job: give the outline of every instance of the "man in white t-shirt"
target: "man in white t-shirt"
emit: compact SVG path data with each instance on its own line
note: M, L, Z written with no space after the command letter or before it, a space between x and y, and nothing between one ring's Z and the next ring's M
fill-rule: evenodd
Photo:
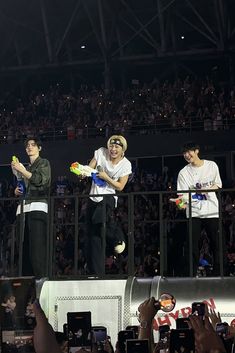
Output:
M123 155L127 149L127 141L122 135L115 135L110 137L107 143L107 148L102 147L95 151L92 159L89 164L90 167L98 170L97 176L101 179L105 181L105 185L100 185L93 180L90 191L90 198L88 202L87 209L86 223L87 225L87 247L86 255L88 270L90 274L104 275L104 260L102 254L103 250L102 243L103 205L103 196L98 196L101 194L113 195L106 198L106 242L108 246L110 242L117 240L123 241L125 239L121 239L123 235L121 229L116 224L113 219L112 212L117 205L117 201L116 190L121 192L124 188L132 171L130 161ZM121 242L119 251L124 244Z
M199 145L193 142L188 142L183 147L183 155L188 164L179 172L177 180L178 199L183 200L181 207L186 209L186 217L189 218L189 194L179 192L186 190L194 190L196 191L191 193L192 229L193 261L194 276L196 274L199 263L200 254L199 251L199 240L202 228L204 228L210 240L214 259L214 271L218 271L219 265L219 250L218 227L218 221L219 213L218 200L215 192L199 191L202 190L215 190L221 188L222 184L218 167L214 161L199 159Z

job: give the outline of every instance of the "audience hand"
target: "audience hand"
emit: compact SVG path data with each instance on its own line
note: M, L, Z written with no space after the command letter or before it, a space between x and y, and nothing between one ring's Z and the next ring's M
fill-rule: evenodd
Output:
M33 305L33 310L35 315L36 321L36 326L34 329L33 339L35 351L37 353L61 353L61 351L56 341L55 334L44 313L40 306L39 302L37 300Z
M209 317L205 317L204 324L201 318L195 315L196 316L192 315L189 317L191 326L194 331L195 337L195 348L197 353L213 352L222 353L226 352L225 348L222 341L220 337L218 337L213 328L213 327L209 321Z
M104 351L108 353L114 353L114 350L112 345L110 341L110 338L107 338L104 344Z
M155 303L155 299L156 298L152 297L140 304L138 308L139 314L139 321L141 322L143 321L152 322L152 321L156 314L158 310L156 308L154 304Z
M207 313L206 313L209 318L214 329L215 331L216 325L217 323L221 323L222 322L221 319L219 311L216 315L216 313L214 309L211 309L209 311L207 307L207 309Z

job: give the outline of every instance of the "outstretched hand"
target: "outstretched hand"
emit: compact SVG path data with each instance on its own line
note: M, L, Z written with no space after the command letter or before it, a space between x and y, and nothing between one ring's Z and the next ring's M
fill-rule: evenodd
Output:
M191 315L189 318L190 321L190 325L194 331L195 337L195 346L197 353L201 353L213 351L215 352L222 353L226 352L225 348L222 341L220 337L218 337L211 324L208 317L206 315L204 322L204 324L200 317L195 315Z
M210 309L208 310L207 308L207 313L206 313L209 318L214 329L214 330L216 329L216 325L217 323L221 323L222 321L221 322L221 317L219 311L217 314L214 309Z
M152 297L140 304L138 308L139 314L139 321L143 321L152 322L158 310L155 306L155 299L156 298Z
M21 173L25 171L26 169L22 163L20 163L18 159L16 160L11 162L11 167L14 172L14 170Z
M61 351L57 343L56 338L54 332L45 315L45 314L41 308L39 302L35 301L33 305L33 310L35 315L36 321L36 325L34 329L33 337L33 341L35 350L36 353L61 353Z

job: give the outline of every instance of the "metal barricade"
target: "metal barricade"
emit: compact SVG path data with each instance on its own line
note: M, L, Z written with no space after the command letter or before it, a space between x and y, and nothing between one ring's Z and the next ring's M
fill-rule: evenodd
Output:
M192 218L186 219L183 211L176 210L175 205L170 204L169 199L173 195L173 191L157 191L155 192L143 192L121 193L119 197L119 205L114 214L125 233L126 241L126 248L125 253L107 258L105 253L106 235L106 225L105 202L103 209L102 237L104 246L101 256L105 265L103 276L117 277L157 275L162 276L193 276L192 235ZM86 261L83 250L86 237L85 220L85 206L89 195L65 195L61 196L51 196L48 201L49 207L47 235L47 254L48 274L49 278L87 277L86 268ZM9 219L2 223L0 245L1 275L8 276L22 275L22 259L23 253L22 248L24 228L24 213L20 217L19 227L16 232L16 222ZM234 206L231 202L231 211L227 212L224 204L225 196L233 193L234 189L221 189L216 191L219 202L219 218L218 222L220 267L219 272L220 277L230 273L224 267L224 262L225 253L223 237L233 237L232 229L235 222L235 211ZM2 212L4 214L4 203L12 203L12 209L16 207L16 199L1 198ZM144 273L141 268L148 265L149 260L149 266L153 265L153 274ZM182 264L186 267L176 270L177 266L183 256ZM176 237L181 237L179 244L183 244L179 250ZM189 212L191 213L191 200L189 196ZM190 195L193 191L187 191ZM230 274L234 273L232 269Z

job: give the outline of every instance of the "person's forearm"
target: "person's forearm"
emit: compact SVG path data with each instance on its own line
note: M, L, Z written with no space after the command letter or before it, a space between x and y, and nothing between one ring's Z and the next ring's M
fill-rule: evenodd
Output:
M154 340L153 335L152 320L150 323L148 320L146 328L141 327L141 324L139 330L138 339L149 339L149 342L150 352L153 352L154 348Z
M114 180L107 175L107 177L105 179L106 182L115 188L115 190L120 191L124 190L123 189L123 187L121 183L119 182Z
M32 173L26 170L22 170L24 171L21 171L21 175L22 174L24 178L29 179L32 177Z
M212 184L209 189L215 190L220 188L219 187L217 184L216 184Z
M139 331L138 338L141 339L149 339L150 341L152 334L152 328L150 324L149 326L145 328L141 328L140 326Z

